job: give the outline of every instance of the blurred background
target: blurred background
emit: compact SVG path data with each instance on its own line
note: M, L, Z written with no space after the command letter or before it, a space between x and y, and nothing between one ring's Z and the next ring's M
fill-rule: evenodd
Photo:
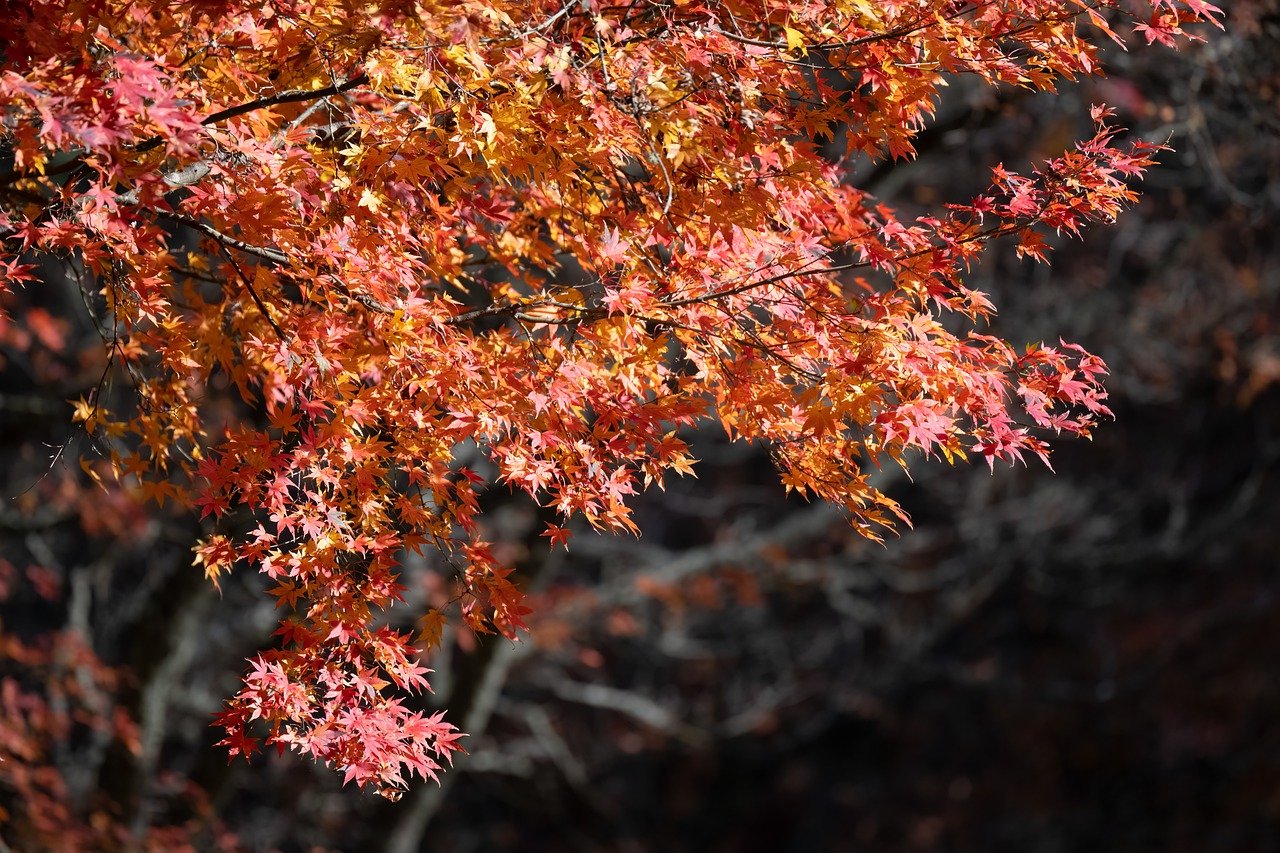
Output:
M535 599L532 637L520 644L451 633L434 661L434 703L473 736L453 771L394 805L340 786L340 776L287 754L228 764L208 721L241 677L244 658L268 643L277 617L256 576L241 573L215 592L190 564L200 525L184 510L142 510L117 493L93 490L75 461L79 443L50 465L70 432L68 403L99 381L102 348L71 287L11 295L10 311L27 322L0 326L0 577L0 676L43 694L47 708L26 704L14 687L0 691L0 754L53 768L44 776L16 779L23 761L0 767L0 817L69 827L105 814L129 828L186 827L151 844L293 850L1280 850L1280 107L1280 0L1232 0L1225 31L1179 54L1159 48L1107 55L1111 77L1069 85L1052 97L952 86L911 165L861 164L850 178L906 212L969 197L999 161L1019 170L1089 134L1088 105L1108 102L1132 134L1173 146L1142 184L1143 202L1113 226L1061 243L1048 266L1017 262L1011 248L990 250L972 279L999 307L998 333L1016 342L1065 337L1105 357L1115 418L1089 442L1058 442L1051 470L927 464L879 476L915 524L882 546L853 537L835 510L786 498L763 448L728 443L710 430L693 437L699 475L637 500L640 540L578 536L570 552L548 553L532 506L492 493L488 531L518 564ZM430 564L409 562L410 605L432 596ZM47 799L17 801L16 791L47 791Z

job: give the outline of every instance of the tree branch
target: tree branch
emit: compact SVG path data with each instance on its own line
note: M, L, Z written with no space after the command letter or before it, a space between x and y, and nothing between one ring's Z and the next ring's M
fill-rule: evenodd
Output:
M181 214L162 211L156 211L156 215L198 231L212 238L224 246L234 248L249 254L254 255L284 266L291 266L292 262L288 255L276 249L261 247L236 239L201 221Z
M261 109L282 104L302 102L342 93L369 82L367 74L361 73L344 81L316 89L289 90L221 110L210 115L201 120L202 126L207 126ZM164 137L155 136L139 144L134 150L141 152L152 150L164 142Z
M274 331L280 343L286 343L286 338L282 329L270 314L266 305L253 286L251 281L230 252L224 246L223 251L242 281L244 287L266 320Z

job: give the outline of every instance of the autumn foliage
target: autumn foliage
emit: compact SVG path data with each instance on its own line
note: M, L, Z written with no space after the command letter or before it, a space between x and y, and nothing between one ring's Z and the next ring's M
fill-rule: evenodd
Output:
M902 217L847 180L855 163L913 157L912 139L928 124L940 87L966 74L991 85L1051 91L1057 80L1099 73L1102 46L1127 40L1176 44L1218 11L1203 0L915 0L540 2L40 0L11 6L0 20L2 145L0 232L7 289L36 289L52 264L78 277L105 354L96 390L73 404L91 447L83 472L209 519L194 560L214 584L234 567L264 573L285 613L276 647L251 660L242 687L218 718L231 754L252 754L264 740L340 767L346 779L395 797L416 776L435 778L463 736L440 716L415 711L405 695L428 687L420 655L439 639L445 619L515 639L526 615L518 582L485 538L479 497L495 484L526 492L549 512L548 543L565 544L572 518L601 529L634 532L628 496L694 469L681 429L715 421L734 439L767 445L787 488L844 507L856 528L872 538L906 517L873 483L876 468L918 456L1005 462L1045 456L1051 434L1087 435L1106 410L1102 362L1075 344L1018 345L986 333L992 306L964 277L993 241L1040 261L1053 238L1116 217L1158 146L1122 137L1104 106L1093 109L1094 135L1038 165L996 167L985 193ZM396 560L406 550L438 550L451 568L448 606L424 614L417 636L390 629L381 615L401 597ZM37 315L15 318L42 335Z

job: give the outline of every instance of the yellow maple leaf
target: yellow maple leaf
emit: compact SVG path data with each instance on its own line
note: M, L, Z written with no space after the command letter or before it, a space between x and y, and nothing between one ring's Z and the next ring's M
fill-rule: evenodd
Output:
M784 30L788 50L798 50L803 54L807 53L804 40L803 34L791 27L786 27Z
M443 630L447 620L442 612L433 608L418 620L419 632L416 639L422 645L424 652L440 645L442 638Z

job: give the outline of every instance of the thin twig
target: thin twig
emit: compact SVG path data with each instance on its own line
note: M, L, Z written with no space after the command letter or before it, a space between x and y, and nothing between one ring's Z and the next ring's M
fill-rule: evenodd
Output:
M538 33L548 28L554 24L561 18L568 14L578 4L578 0L570 0L560 10L540 23L525 30L507 37L502 40L518 40Z
M251 281L226 246L222 246L223 252L241 279L244 287L275 333L281 344L286 343L285 333L272 317L266 305L253 286Z

